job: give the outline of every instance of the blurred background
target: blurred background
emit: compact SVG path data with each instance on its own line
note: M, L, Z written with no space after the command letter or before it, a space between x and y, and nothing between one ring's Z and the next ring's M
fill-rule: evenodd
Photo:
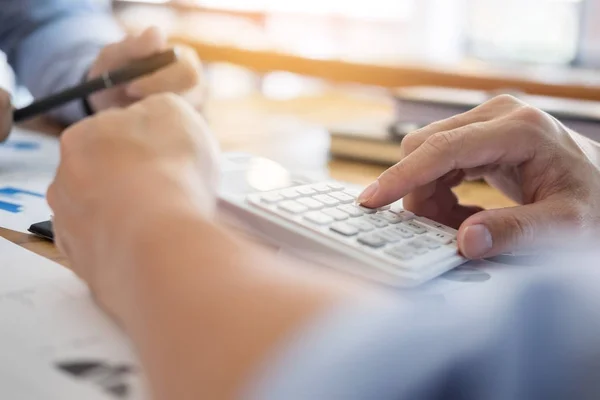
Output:
M367 182L382 169L361 163L350 163L348 159L366 161L359 156L336 158L329 149L331 127L359 120L371 122L361 125L364 135L386 130L389 124L419 114L398 106L406 88L418 88L409 97L420 97L430 103L444 103L458 98L465 109L498 93L543 96L527 99L559 115L600 121L600 58L600 0L312 0L292 1L270 0L115 0L115 13L129 31L136 32L149 25L159 25L174 42L185 44L197 50L206 67L207 101L206 113L226 150L239 149L261 153L279 160L298 160L300 166L308 169L325 164L336 178ZM418 90L423 87L474 90L478 92L450 92L442 96ZM444 115L434 114L411 122L425 123ZM266 139L270 146L260 145Z

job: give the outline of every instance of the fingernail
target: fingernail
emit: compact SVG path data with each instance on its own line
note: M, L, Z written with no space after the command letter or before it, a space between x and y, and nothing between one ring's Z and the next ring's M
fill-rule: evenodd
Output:
M493 248L493 240L490 232L482 223L477 225L473 225L466 228L463 233L461 249L465 257L472 259L478 259L483 257Z
M361 204L368 202L374 195L375 195L379 188L379 182L376 180L367 187L358 197L357 203Z

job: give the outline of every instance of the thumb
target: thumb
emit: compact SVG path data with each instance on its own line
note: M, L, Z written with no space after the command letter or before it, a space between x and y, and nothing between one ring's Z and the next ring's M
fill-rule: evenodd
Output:
M580 220L574 213L569 211L569 207L564 207L556 201L546 200L528 205L499 209L482 211L470 217L461 225L458 235L458 245L461 252L466 258L477 259L495 256L504 253L519 250L531 250L537 247L555 243L562 239L555 236L565 226L572 227Z

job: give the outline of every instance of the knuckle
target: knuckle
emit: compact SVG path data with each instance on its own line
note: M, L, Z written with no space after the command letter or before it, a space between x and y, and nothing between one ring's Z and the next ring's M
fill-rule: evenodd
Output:
M514 96L509 94L501 94L494 97L486 103L490 105L495 105L493 106L502 105L524 105L525 103L521 101L521 100Z
M402 139L401 147L403 154L407 155L411 153L423 144L423 140L421 136L415 133L410 133Z
M539 134L544 134L548 127L549 117L546 113L532 106L526 105L516 110L513 114L513 117L522 124L526 125L529 129L530 133L538 135Z
M434 134L428 138L425 142L426 145L434 151L440 153L445 153L452 150L454 148L456 141L456 135L450 131L448 132L439 132Z

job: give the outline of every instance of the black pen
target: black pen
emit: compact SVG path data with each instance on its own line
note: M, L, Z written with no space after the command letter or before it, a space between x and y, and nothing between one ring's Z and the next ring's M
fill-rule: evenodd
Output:
M47 112L74 100L83 99L98 91L110 88L136 79L140 77L154 72L176 61L177 59L177 53L175 49L171 49L143 59L137 60L122 68L107 72L98 77L50 96L34 102L26 107L14 110L13 115L14 122L19 122Z

